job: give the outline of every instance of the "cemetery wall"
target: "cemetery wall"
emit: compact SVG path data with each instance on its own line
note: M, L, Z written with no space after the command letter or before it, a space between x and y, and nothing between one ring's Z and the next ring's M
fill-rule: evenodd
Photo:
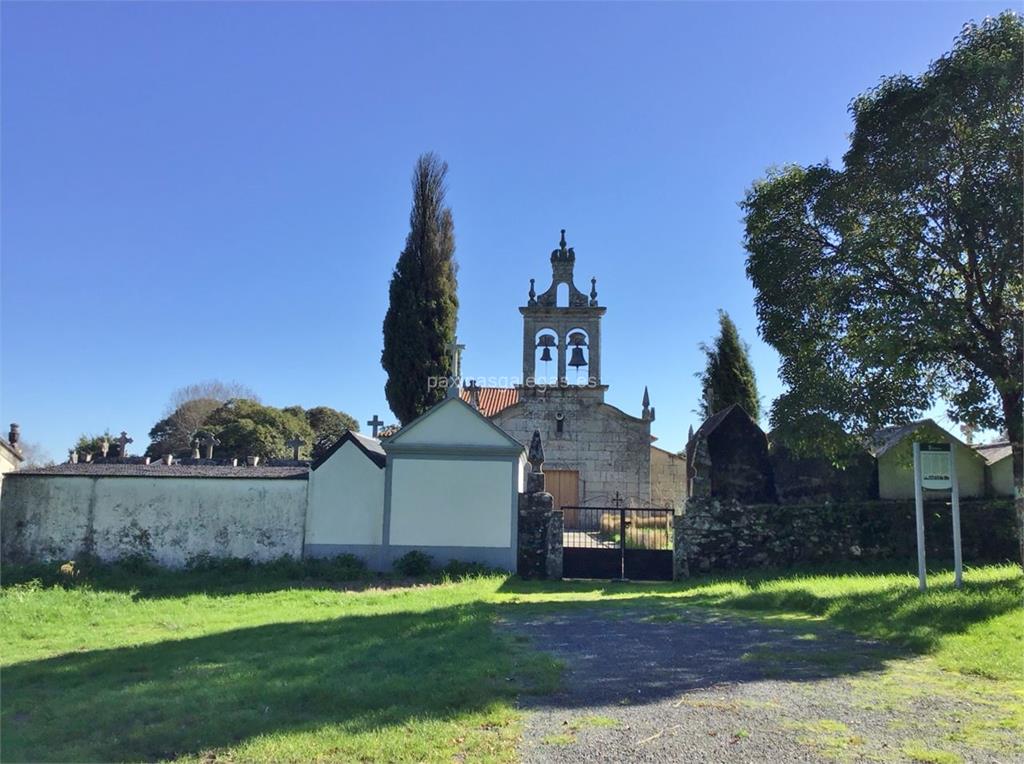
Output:
M786 567L797 563L869 560L916 560L915 506L913 500L807 504L743 504L736 501L702 497L689 499L684 516L676 518L677 576L756 567ZM961 526L963 557L965 564L1011 560L1018 554L1016 518L1012 499L961 500ZM951 510L946 500L925 502L926 549L929 560L952 560L952 535Z
M286 555L301 557L308 482L301 479L243 479L116 477L9 475L3 484L3 511L0 518L3 558L7 562L69 560L83 554L95 555L106 562L141 554L166 567L180 567L196 555L246 557L255 561L267 561Z

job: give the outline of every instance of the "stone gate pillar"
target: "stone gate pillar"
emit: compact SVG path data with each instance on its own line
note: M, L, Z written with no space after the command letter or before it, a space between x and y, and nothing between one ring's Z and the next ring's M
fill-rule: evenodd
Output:
M562 542L563 522L562 511L553 508L553 496L545 491L545 478L542 468L544 457L539 431L535 429L527 456L532 470L527 474L526 491L519 495L518 522L518 561L517 568L519 575L525 579L562 579Z

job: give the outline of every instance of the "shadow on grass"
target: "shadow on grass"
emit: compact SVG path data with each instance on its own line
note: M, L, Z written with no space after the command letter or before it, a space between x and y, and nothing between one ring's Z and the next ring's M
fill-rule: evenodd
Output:
M2 761L80 761L159 760L199 754L279 732L315 731L332 724L337 760L358 759L365 753L351 737L391 728L404 736L403 725L432 720L450 720L512 701L518 691L541 679L546 666L530 662L530 656L493 632L491 607L479 604L412 613L344 617L325 621L266 625L182 640L76 654L8 666L3 670ZM410 759L423 758L431 748L417 756L413 747Z
M1020 608L1024 594L1024 580L1018 571L1008 568L1005 577L971 582L969 571L962 590L955 590L951 583L934 584L923 594L916 589L916 582L857 591L855 578L831 587L821 581L821 575L833 573L819 568L796 573L791 572L742 574L672 583L642 583L595 581L578 581L551 583L510 579L499 588L501 593L526 595L548 592L569 592L607 596L636 595L649 604L726 608L761 615L802 615L827 618L831 625L874 638L887 640L915 652L924 653L933 650L944 636L963 633L975 625ZM619 598L610 601L633 605L637 600Z
M196 756L290 733L312 733L321 747L309 752L343 760L437 757L455 733L431 731L434 722L452 722L512 705L520 693L549 695L542 703L570 707L604 698L642 704L727 682L754 681L781 674L793 682L877 670L893 651L856 639L804 642L798 632L694 610L660 608L653 612L623 609L616 603L593 603L583 615L561 603L507 604L476 603L421 612L350 616L322 621L265 625L187 639L74 654L10 665L3 670L2 761L82 761L157 760ZM586 694L558 692L558 664L544 653L526 649L526 642L541 651L551 650L575 672L584 660L589 683ZM263 749L255 758L306 758L304 753Z

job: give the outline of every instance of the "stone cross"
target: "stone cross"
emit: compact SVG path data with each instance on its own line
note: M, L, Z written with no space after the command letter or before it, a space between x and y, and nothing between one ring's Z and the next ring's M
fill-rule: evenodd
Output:
M123 458L127 456L127 445L133 443L133 439L127 436L126 431L122 431L117 441L119 445L119 456Z
M367 421L366 424L372 428L372 437L376 439L378 436L378 430L385 424L376 413L372 420Z
M107 457L110 445L110 444L106 437L104 437L100 445L102 455L105 459Z
M197 437L197 443L206 447L206 459L213 459L213 450L214 446L222 444L213 433L203 433L201 437Z
M455 381L448 388L448 397L457 397L461 379L461 352L465 350L465 345L457 343L457 336L453 341L447 344L446 349L451 355L451 369L450 374L451 378L450 382Z
M617 508L621 508L622 502L623 504L623 499L619 491L616 491L615 495L611 500L612 504Z
M299 461L299 449L307 443L297 436L295 436L284 444L293 449L293 460Z

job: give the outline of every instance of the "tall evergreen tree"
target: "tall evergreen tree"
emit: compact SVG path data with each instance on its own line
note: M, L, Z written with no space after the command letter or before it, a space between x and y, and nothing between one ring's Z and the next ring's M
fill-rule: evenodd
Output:
M760 415L760 405L754 372L748 357L748 348L740 339L735 325L725 311L719 310L720 333L711 346L701 343L700 347L706 357L706 366L704 371L698 374L701 381L703 394L697 410L704 419L737 402L756 421Z
M383 323L384 345L381 364L388 374L385 391L389 406L402 424L407 424L445 396L445 387L429 384L430 378L446 379L451 373L451 359L446 346L454 341L457 317L457 267L454 259L455 241L451 210L445 205L447 164L430 151L419 157L412 177L413 203L410 215L410 231L393 273L390 288L390 304Z

